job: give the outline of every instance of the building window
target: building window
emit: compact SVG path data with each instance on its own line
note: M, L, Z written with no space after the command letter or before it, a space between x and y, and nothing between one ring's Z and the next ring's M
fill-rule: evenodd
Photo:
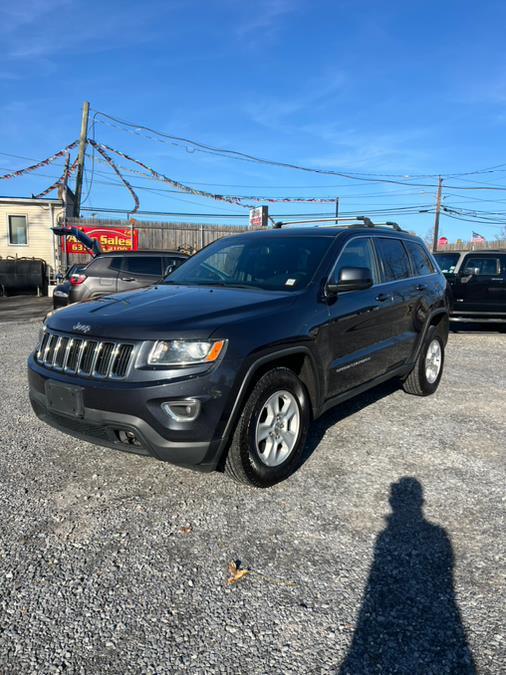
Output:
M27 218L23 215L8 215L9 231L9 241L10 245L28 245L27 236Z

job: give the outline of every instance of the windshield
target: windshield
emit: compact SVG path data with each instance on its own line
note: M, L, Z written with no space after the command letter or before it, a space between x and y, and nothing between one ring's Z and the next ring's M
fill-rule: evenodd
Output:
M334 238L319 236L245 236L221 239L192 257L166 279L164 283L187 285L209 285L258 288L264 290L277 290L290 291L302 289L310 282Z
M440 268L443 273L453 273L454 271L460 255L459 253L438 253L434 255Z

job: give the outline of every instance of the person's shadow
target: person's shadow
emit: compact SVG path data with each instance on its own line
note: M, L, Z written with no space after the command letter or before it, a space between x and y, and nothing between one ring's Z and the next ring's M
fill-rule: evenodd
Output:
M421 675L476 675L476 670L456 601L453 577L454 557L450 538L443 528L425 520L422 509L424 500L422 486L416 478L404 477L391 486L390 503L393 513L387 517L387 527L379 535L376 541L374 557L350 649L339 670L340 675L398 674Z

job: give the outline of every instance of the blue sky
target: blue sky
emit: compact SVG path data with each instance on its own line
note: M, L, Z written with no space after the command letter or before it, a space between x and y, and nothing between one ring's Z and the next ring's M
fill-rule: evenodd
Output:
M18 3L10 1L0 6L0 173L31 163L21 157L42 159L78 137L82 100L89 100L93 109L168 133L277 160L340 171L402 175L459 173L506 163L506 58L504 35L506 8L505 2L459 0L406 2L274 0L157 1L29 0ZM408 185L364 182L230 160L153 140L109 125L96 118L95 138L135 156L168 176L210 191L231 194L279 196L340 196L341 210L367 213L376 209L418 206L422 210L435 204L435 178L405 179ZM484 183L506 187L506 170L446 180L444 203L452 208L506 212L506 190L463 190ZM166 191L170 187L130 175L131 183L153 189L137 189L142 210L234 214L242 208ZM91 161L87 161L86 207L131 208L131 198L108 167L96 160L90 191ZM1 182L0 195L29 195L45 189L61 171L61 161L27 177ZM443 215L440 231L451 239L469 237L473 229L492 239L500 232L500 224L462 222ZM394 218L423 236L433 225L433 214L424 213ZM331 212L329 205L278 205L270 207L273 214ZM237 219L219 218L219 222L241 222Z

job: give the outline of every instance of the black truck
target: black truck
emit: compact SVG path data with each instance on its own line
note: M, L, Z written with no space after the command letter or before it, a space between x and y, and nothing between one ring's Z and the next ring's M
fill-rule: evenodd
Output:
M448 333L448 294L446 280L422 241L394 224L379 226L366 219L347 226L297 226L251 232L221 239L199 252L158 285L64 308L48 316L36 348L29 358L29 387L32 406L39 418L69 434L95 443L146 455L205 471L223 467L234 479L262 488L287 478L300 464L310 423L329 408L388 379L399 378L407 392L422 396L434 393L440 382Z
M480 249L475 251L460 251L438 252L434 254L437 262L448 281L451 299L450 320L453 324L468 323L495 324L504 329L506 322L506 249Z

